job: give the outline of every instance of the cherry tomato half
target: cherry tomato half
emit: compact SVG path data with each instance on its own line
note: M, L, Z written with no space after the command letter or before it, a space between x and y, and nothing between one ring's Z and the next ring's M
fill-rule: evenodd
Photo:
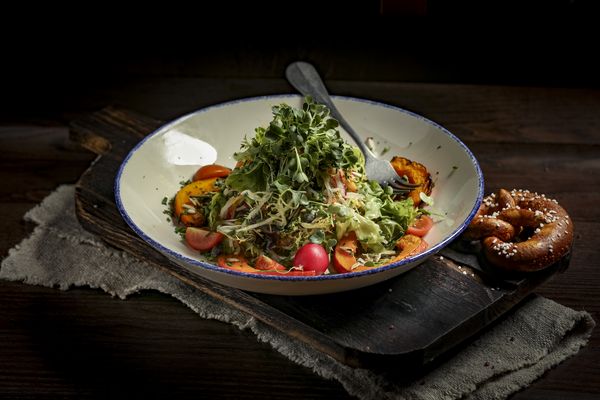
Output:
M414 221L407 229L406 233L421 237L425 236L432 227L433 225L433 221L428 215L422 215Z
M312 243L308 243L299 248L294 258L293 263L294 266L302 266L305 271L314 271L318 275L322 274L327 268L329 264L329 256L324 247L318 244Z
M217 245L223 240L224 236L221 232L212 232L204 229L192 227L187 227L185 233L185 239L189 246L196 250L203 251L209 251Z
M232 169L219 165L215 164L206 165L198 169L198 170L194 175L192 180L195 181L207 179L212 178L218 178L225 177L229 175Z

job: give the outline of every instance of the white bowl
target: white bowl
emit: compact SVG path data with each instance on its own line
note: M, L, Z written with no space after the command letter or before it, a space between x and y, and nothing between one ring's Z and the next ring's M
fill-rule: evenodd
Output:
M435 202L434 208L445 214L446 218L436 224L426 237L429 247L425 252L390 265L367 271L310 277L257 275L225 269L208 262L198 253L185 245L163 212L167 207L161 203L164 197L172 197L180 187L180 182L190 179L200 165L215 163L232 167L235 163L231 155L238 150L244 135L253 136L255 127L266 126L272 119L271 106L283 103L296 107L301 107L302 97L297 95L276 95L233 101L198 110L165 125L143 139L128 155L121 166L115 181L115 196L119 211L132 229L151 246L191 272L219 283L250 291L288 295L322 294L356 289L389 279L410 270L441 249L460 234L475 215L483 196L483 177L477 161L468 148L455 136L439 125L417 114L392 106L362 99L334 96L334 102L346 119L364 138L373 137L379 148L389 147L386 158L398 155L423 163L430 172L435 182L432 196ZM342 131L347 141L353 141Z

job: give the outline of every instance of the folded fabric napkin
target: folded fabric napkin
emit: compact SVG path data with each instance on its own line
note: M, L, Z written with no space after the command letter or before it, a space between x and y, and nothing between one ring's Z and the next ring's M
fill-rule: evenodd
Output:
M525 302L500 323L425 376L410 384L401 384L369 370L351 368L264 325L258 321L186 285L170 275L123 252L107 246L97 237L81 228L75 216L73 186L61 186L38 206L28 212L25 218L38 224L32 235L13 248L1 263L0 278L51 287L56 286L64 290L72 286L86 286L100 288L114 296L124 299L130 294L147 289L153 289L173 296L203 317L234 324L241 329L249 329L262 340L293 361L309 368L325 378L338 380L349 393L362 399L502 399L527 386L549 369L575 354L587 343L595 323L588 313L570 309L545 298L535 297Z

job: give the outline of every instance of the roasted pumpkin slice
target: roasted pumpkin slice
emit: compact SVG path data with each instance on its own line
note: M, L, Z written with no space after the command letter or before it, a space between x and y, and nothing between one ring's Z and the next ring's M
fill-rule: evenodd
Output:
M203 225L205 221L205 217L200 209L195 206L191 199L194 196L199 196L206 193L218 191L218 188L215 184L217 178L209 178L211 179L206 179L195 181L181 188L176 195L174 203L174 212L176 217L186 226L194 226L198 227Z
M396 156L390 161L397 174L401 177L406 176L409 182L420 185L407 194L413 201L416 207L421 203L420 193L422 192L430 196L433 186L433 182L430 175L425 166L419 163L400 156Z

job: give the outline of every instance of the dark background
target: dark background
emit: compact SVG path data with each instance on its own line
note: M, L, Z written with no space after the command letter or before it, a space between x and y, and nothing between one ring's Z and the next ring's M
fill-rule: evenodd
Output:
M431 0L307 1L298 2L211 2L195 8L188 4L166 3L133 8L107 3L86 5L60 12L36 7L4 13L2 28L2 53L0 71L1 98L0 118L5 120L24 118L69 118L75 113L97 109L120 100L120 94L139 89L140 82L147 87L174 78L282 78L285 67L291 61L301 59L315 63L327 80L343 80L493 84L529 86L596 87L599 83L598 38L598 2L577 0L545 1L490 1L470 2Z

